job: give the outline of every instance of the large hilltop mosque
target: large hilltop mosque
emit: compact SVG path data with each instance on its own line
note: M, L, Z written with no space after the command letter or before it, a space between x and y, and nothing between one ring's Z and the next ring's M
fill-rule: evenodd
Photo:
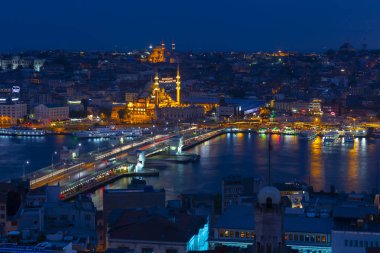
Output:
M155 48L151 47L152 50L150 52L148 57L144 59L142 59L143 63L147 61L151 63L163 63L169 61L167 62L173 63L175 62L175 58L174 60L173 55L175 51L175 44L173 41L171 45L171 50L167 49L165 46L164 40L163 42L162 40L161 44L154 47Z

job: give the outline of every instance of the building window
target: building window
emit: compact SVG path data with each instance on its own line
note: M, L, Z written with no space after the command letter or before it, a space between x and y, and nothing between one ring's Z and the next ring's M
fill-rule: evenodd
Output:
M255 238L255 236L254 232L251 232L251 238Z
M284 238L285 241L289 240L289 238L288 234L286 234L285 233Z
M320 243L318 242L320 242L320 236L318 234L316 237L316 242Z
M356 239L354 242L354 246L357 247L358 247L358 241Z
M363 241L360 241L359 246L359 247L363 247Z
M236 231L235 233L235 237L238 238L239 238L239 231Z
M322 243L326 243L326 236L324 235L322 235L321 239L322 237Z
M230 231L229 235L231 236L229 237L234 237L234 231Z
M229 231L227 229L224 233L224 237L229 237Z
M241 232L240 235L241 238L245 238L245 232Z
M353 245L353 241L351 239L349 242L349 246L352 247Z
M143 253L153 253L153 248L142 248L141 251Z
M246 232L246 238L250 238L250 232Z
M300 236L300 241L304 241L304 235L302 233Z
M298 236L299 238L298 234L294 234L294 241L298 241Z
M348 240L345 240L344 243L344 244L347 248L348 244Z
M292 241L293 239L293 234L289 234L289 240Z

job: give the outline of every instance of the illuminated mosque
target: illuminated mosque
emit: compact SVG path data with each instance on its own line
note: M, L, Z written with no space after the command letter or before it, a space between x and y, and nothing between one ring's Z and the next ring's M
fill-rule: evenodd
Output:
M174 41L171 45L171 51L167 50L165 46L165 44L162 40L161 44L153 48L154 47L149 47L152 49L147 59L148 62L153 63L162 63L167 61L168 58L170 63L174 63L176 59L172 58L175 50L175 45ZM146 60L142 60L145 61L146 61Z
M155 73L154 78L147 86L141 97L127 104L127 113L130 117L133 123L142 122L149 122L161 119L170 120L183 120L202 117L204 113L203 107L197 106L192 106L188 104L181 103L181 81L179 65L177 65L176 78L160 78L157 72ZM175 94L171 94L173 89L173 83L175 86Z

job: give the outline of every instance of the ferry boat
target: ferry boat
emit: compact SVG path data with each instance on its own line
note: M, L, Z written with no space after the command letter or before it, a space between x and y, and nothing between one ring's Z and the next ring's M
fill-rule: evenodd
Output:
M305 140L312 140L316 138L317 136L317 132L313 129L309 130L301 131L299 134L299 138Z
M287 135L296 135L297 133L298 132L290 127L286 127L282 130L282 134Z
M350 132L345 132L344 135L344 142L347 143L352 143L354 142L354 138L355 138L353 134Z
M46 131L33 128L25 128L13 127L11 128L0 128L0 135L17 136L42 136L46 135Z
M338 131L330 131L326 133L323 138L323 142L326 144L333 143L338 141L339 137L340 136Z
M269 133L274 134L280 134L281 132L281 130L277 127L275 127L269 131L271 132Z
M354 134L355 137L367 137L367 130L363 128L359 128L361 129L355 129Z
M266 134L268 131L268 129L266 128L260 128L258 131L259 134Z

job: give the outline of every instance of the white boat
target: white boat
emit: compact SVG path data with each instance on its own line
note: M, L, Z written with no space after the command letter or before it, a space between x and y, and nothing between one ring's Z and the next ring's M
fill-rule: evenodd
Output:
M0 135L19 136L42 136L46 135L46 131L32 128L22 128L14 127L12 128L0 128Z
M347 143L352 143L354 142L354 138L355 138L353 134L350 132L345 132L344 135L344 142Z
M299 138L305 140L312 140L316 138L317 134L317 133L314 129L310 129L310 130L301 131L299 134Z
M339 138L339 136L340 136L338 131L330 131L326 133L323 138L323 141L325 144L337 142Z
M368 134L366 129L361 128L359 129L355 129L354 133L353 133L355 137L367 137L367 133Z
M282 134L287 135L296 135L297 133L298 132L290 127L286 127L282 130Z

